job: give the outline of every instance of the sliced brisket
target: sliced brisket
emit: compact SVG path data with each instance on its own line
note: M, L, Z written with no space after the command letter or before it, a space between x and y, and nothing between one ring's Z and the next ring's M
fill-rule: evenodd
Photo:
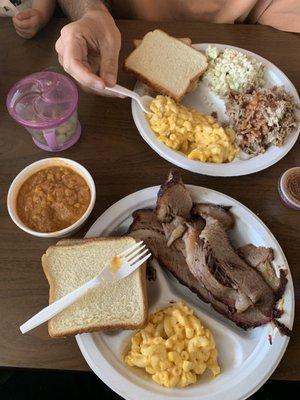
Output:
M230 210L231 206L225 206L217 205L209 203L195 203L192 209L192 216L199 216L205 219L205 217L209 216L219 221L223 226L225 230L233 229L234 223L234 217Z
M158 260L160 264L168 270L183 284L187 286L203 300L206 302L210 302L214 299L210 294L193 275L188 268L185 258L182 252L176 248L175 243L168 247L165 235L164 235L161 223L157 219L155 212L152 210L142 209L134 212L133 217L134 218L133 222L129 228L128 234L138 240L142 240L144 241L154 257Z
M167 269L181 283L189 288L193 292L203 301L211 304L216 311L230 319L242 328L246 329L252 327L258 326L268 322L272 319L261 314L260 310L253 308L249 309L242 313L233 312L226 304L219 301L215 298L191 272L181 251L176 246L177 239L170 247L166 247L166 238L163 233L162 225L157 219L155 212L149 209L142 209L134 212L133 216L134 220L129 229L129 234L137 240L143 240L149 248L153 255L158 261L162 267Z
M218 266L222 271L231 281L234 287L250 299L253 304L256 304L264 315L270 316L274 307L275 301L275 297L273 292L269 285L264 280L260 274L240 257L232 246L224 228L218 221L210 217L206 217L206 225L200 235L200 239L210 246L213 258L218 261Z
M275 307L276 301L283 293L287 282L285 271L281 270L279 279L272 266L273 254L271 249L256 246L249 244L235 251L226 232L234 226L234 217L228 207L205 203L193 204L190 194L183 183L178 172L171 171L166 182L159 191L155 210L146 209L133 212L133 222L129 229L129 234L137 240L143 240L159 263L176 277L179 281L197 294L200 299L211 304L214 309L245 329L258 326L275 320L280 317L279 312ZM284 330L276 320L277 326Z
M212 255L211 249L207 247L203 240L199 240L199 232L190 225L183 238L185 244L187 265L192 273L214 297L216 299L227 305L232 312L239 308L237 306L238 291L233 288L228 282L224 282L224 280L218 279L216 277L212 270L214 262ZM243 309L238 311L244 311L244 309L248 308L251 303L248 298L247 306Z
M274 256L272 248L258 247L252 244L248 244L239 248L238 252L243 259L254 268L255 268L259 271L266 282L273 290L277 299L279 299L284 293L287 282L286 273L284 269L280 269L280 276L278 277L273 267L272 263Z
M162 222L170 222L175 217L181 217L185 219L189 219L193 203L189 192L183 183L179 173L176 171L171 171L166 182L162 185L159 191L157 199L156 212L158 220Z

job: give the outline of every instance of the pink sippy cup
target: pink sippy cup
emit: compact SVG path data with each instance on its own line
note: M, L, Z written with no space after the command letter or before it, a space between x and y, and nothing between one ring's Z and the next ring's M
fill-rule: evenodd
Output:
M77 117L78 93L76 86L72 80L61 74L49 71L45 71L32 74L24 78L15 84L9 92L6 103L9 113L16 121L27 129L31 133L34 143L43 150L50 151L61 151L70 147L77 142L81 133L81 127Z

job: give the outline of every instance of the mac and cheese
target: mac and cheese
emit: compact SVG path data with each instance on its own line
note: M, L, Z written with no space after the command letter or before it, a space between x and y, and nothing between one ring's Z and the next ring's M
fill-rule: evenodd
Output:
M133 336L131 340L131 348L124 359L126 364L145 369L155 382L166 387L184 387L196 382L198 375L203 374L206 369L210 369L214 376L220 373L220 369L217 360L217 352L214 340L211 332L202 325L200 321L184 303L180 302L161 310L150 316L149 324Z
M202 114L194 110L178 104L172 98L165 96L159 95L151 102L150 109L151 113L147 115L150 126L160 141L172 149L177 150L187 155L189 159L205 162L220 163L229 162L233 160L238 151L234 143L234 133L232 129L221 127L212 116Z

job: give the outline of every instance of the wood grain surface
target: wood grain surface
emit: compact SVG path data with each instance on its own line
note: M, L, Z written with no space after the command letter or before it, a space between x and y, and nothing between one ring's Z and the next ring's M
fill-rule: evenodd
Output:
M18 326L48 303L48 285L42 271L40 260L43 253L56 240L44 240L27 235L17 228L8 216L6 205L6 195L11 181L27 165L37 160L54 155L41 150L34 145L29 134L9 117L5 105L7 92L14 83L25 75L48 68L59 70L54 44L62 26L67 22L63 19L55 19L34 39L26 41L17 36L9 19L1 19L0 35L0 185L1 201L0 230L0 367L21 367L78 370L88 370L87 366L73 338L53 340L49 338L45 325L23 336ZM129 100L102 98L80 91L79 115L83 133L79 142L73 147L57 155L73 159L83 164L90 172L94 178L97 190L97 198L95 207L83 230L76 236L82 236L96 219L111 205L123 197L142 188L160 184L164 181L171 164L158 156L141 138L133 122ZM287 257L293 275L296 297L296 316L293 336L285 354L273 377L277 379L300 380L300 374L300 213L286 208L280 202L277 190L277 182L281 173L292 166L299 165L300 153L299 144L296 144L286 157L268 169L250 176L231 178L215 178L182 171L184 182L208 187L220 191L237 199L256 213L275 235ZM284 71L299 91L300 87L300 35L281 32L267 27L239 25L218 25L198 23L151 23L140 21L118 21L122 36L121 65L132 48L133 39L140 38L148 31L158 27L178 37L191 37L194 43L207 42L235 45L255 52L271 61ZM133 85L133 79L120 70L119 82L129 87Z

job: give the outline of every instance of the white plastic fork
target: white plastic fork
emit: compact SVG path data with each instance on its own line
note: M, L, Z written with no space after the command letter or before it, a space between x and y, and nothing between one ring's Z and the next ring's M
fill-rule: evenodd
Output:
M137 94L137 93L119 85L116 85L112 87L106 87L105 89L115 93L121 94L127 97L129 97L137 101L140 106L145 113L150 113L150 103L152 102L153 98L153 97L147 95L141 96Z
M129 275L142 265L151 255L151 254L142 240L118 255L122 261L120 268L113 273L109 264L102 270L100 274L68 294L43 309L22 325L21 324L20 329L23 334L31 330L47 321L69 306L82 296L89 290L107 282L111 283L127 277Z

